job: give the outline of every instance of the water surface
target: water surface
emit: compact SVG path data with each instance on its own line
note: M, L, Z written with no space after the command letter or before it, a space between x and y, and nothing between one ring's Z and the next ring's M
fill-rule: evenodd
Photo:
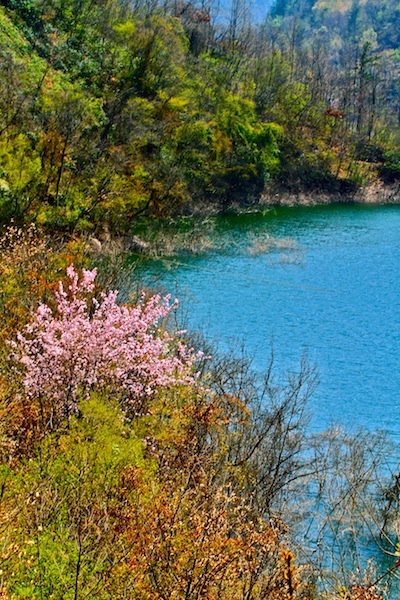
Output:
M164 288L187 302L189 327L205 331L209 339L219 341L223 349L229 347L234 339L243 341L247 352L254 357L254 367L261 372L268 362L272 340L279 370L296 369L301 355L306 351L318 370L320 383L312 399L313 427L321 429L335 422L354 430L361 426L372 430L384 429L398 439L400 435L399 402L400 372L400 206L352 206L338 206L276 209L263 215L253 214L216 220L215 236L228 241L222 250L210 251L197 257L179 256L176 261L158 261L146 265L147 271L157 275Z

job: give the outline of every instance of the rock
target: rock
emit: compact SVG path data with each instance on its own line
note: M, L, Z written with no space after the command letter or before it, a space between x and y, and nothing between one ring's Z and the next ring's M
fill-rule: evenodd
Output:
M128 247L129 251L133 252L137 252L143 254L148 253L151 247L150 243L147 242L143 240L137 236L132 236L131 238L130 236Z

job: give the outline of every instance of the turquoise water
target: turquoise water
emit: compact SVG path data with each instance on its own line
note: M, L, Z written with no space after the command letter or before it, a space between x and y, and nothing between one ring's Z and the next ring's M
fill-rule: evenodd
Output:
M146 264L147 272L157 276L159 285L182 300L187 311L189 328L203 330L209 340L218 340L221 349L227 349L234 341L242 342L257 371L261 372L268 362L272 341L278 370L295 370L304 351L319 372L319 385L311 400L312 426L318 430L337 422L352 431L362 426L372 430L382 429L400 439L400 206L331 206L271 210L263 215L254 214L220 219L214 222L214 236L225 241L222 250L210 250L196 257L179 256L176 261L159 261Z

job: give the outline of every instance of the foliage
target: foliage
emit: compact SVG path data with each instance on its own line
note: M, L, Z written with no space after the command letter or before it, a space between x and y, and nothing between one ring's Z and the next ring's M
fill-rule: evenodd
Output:
M93 295L96 270L83 270L81 280L72 265L67 270L69 285L66 291L61 281L55 294L56 307L54 311L46 304L40 304L33 319L11 344L14 351L13 359L22 371L25 392L30 400L39 402L41 429L56 429L61 418L78 411L79 398L87 396L93 390L113 390L114 395L120 396L126 411L131 414L139 414L146 410L145 399L151 397L158 387L194 382L189 373L195 356L184 344L165 330L157 332L157 323L165 318L176 305L169 305L169 298L156 295L146 299L144 293L138 306L122 306L116 303L118 292L103 293L99 301Z
M20 228L15 225L2 229L0 241L0 255L1 259L0 274L0 297L1 323L0 332L1 346L20 327L25 326L39 303L49 301L54 295L58 280L63 274L67 265L73 261L79 266L85 265L88 259L83 255L84 245L82 241L71 239L67 241L51 237L45 234L32 223L24 228Z
M400 152L396 150L385 152L382 163L379 167L379 171L384 181L391 183L400 180Z
M2 498L2 516L3 580L13 597L76 597L82 593L90 593L123 557L126 549L120 534L119 480L125 467L133 463L139 465L143 462L141 442L134 437L127 436L122 414L114 407L95 398L81 405L82 419L70 419L69 429L56 436L50 436L41 442L38 454L26 465L17 465L12 469L4 465L2 472L3 493Z
M45 235L33 225L21 229L14 225L3 230L0 242L0 308L1 312L0 329L0 396L1 400L0 451L16 451L30 448L39 433L37 429L37 410L20 392L20 381L10 371L11 364L9 360L10 348L6 341L15 337L17 331L24 328L30 320L39 303L52 302L58 281L65 271L66 266L73 261L79 266L86 265L88 258L83 256L84 244L80 241L72 239L65 241Z
M81 233L96 230L127 233L138 216L170 217L208 207L223 211L239 203L256 203L271 180L290 187L316 187L345 193L362 182L353 174L365 172L363 155L358 149L379 146L386 152L397 151L399 58L392 25L397 8L388 0L379 8L372 0L358 5L341 2L277 2L271 18L258 30L251 28L238 2L226 31L206 7L169 5L139 1L129 5L119 0L106 2L5 1L0 8L0 202L2 222L34 220L50 229ZM380 172L371 162L368 169L378 177Z
M331 574L333 585L328 587L326 531L335 534L331 562L367 538L363 532L374 530L382 517L377 504L383 480L378 460L387 456L383 442L370 434L355 438L332 431L311 437L307 431L307 400L315 385L315 373L305 363L283 383L275 380L272 361L262 388L253 378L249 363L235 354L226 357L197 355L181 343L181 336L159 326L173 308L166 300L146 294L137 305L118 305L116 293L94 294L95 270L83 270L81 278L70 265L67 279L57 284L66 260L79 257L80 246L56 244L33 228L23 231L14 228L3 237L1 282L4 306L11 304L14 288L17 314L4 311L0 342L3 355L11 350L6 340L21 330L13 349L21 362L2 360L0 396L0 531L1 561L0 586L2 598L135 598L149 600L168 598L258 600L311 600L344 597L360 600L380 598L375 575L346 575L350 557ZM397 495L395 486L386 486L384 533L389 540ZM311 545L310 529L318 535L311 560L306 549ZM316 584L317 576L326 584L324 595ZM194 376L191 363L197 358L198 373ZM109 287L109 273L100 277Z

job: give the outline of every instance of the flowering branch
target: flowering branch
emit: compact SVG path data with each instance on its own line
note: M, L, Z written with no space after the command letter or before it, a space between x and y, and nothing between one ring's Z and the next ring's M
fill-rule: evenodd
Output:
M60 416L77 412L79 398L87 395L93 390L106 390L123 396L126 410L135 411L143 399L153 395L157 388L174 384L187 384L195 381L190 371L196 356L178 337L159 327L159 323L177 306L177 301L170 305L170 297L155 295L146 300L144 293L137 305L119 305L117 301L118 291L112 291L100 294L100 299L96 299L93 295L96 270L83 270L80 279L72 264L67 270L69 284L66 290L60 281L56 295L56 312L46 304L40 304L32 321L23 331L18 333L16 341L10 343L14 350L13 357L22 369L24 387L28 397L51 403Z

